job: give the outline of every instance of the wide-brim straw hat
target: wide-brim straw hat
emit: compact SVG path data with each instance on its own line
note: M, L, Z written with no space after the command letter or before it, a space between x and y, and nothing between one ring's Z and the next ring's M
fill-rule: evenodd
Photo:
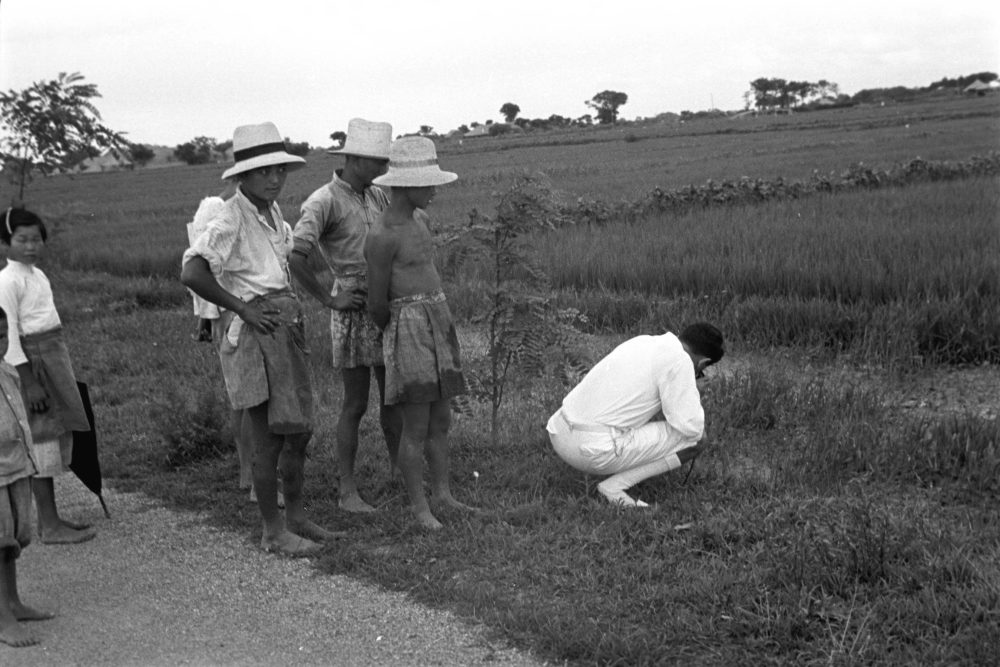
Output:
M348 129L344 145L339 149L326 151L331 154L342 154L384 160L389 159L389 151L392 138L392 127L390 123L369 121L361 118L355 118L349 121Z
M423 187L443 185L454 181L459 177L455 173L443 171L439 168L434 143L429 138L417 136L409 136L393 141L390 148L388 170L385 174L374 179L373 183L380 186L397 187Z
M285 164L290 171L304 166L305 160L301 157L290 154L277 127L271 121L258 124L239 126L234 130L233 143L234 165L224 172L222 176L223 180L254 169L275 165Z

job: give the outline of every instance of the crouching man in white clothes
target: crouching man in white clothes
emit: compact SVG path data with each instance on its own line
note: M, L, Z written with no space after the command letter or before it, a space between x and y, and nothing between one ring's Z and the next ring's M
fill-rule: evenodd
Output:
M706 368L724 357L724 341L721 332L710 323L696 323L685 328L679 337L669 332L659 336L641 335L624 342L596 364L562 402L562 406L548 421L547 430L556 454L572 467L584 473L610 476L598 485L599 492L612 503L630 507L648 507L646 503L628 496L626 490L644 480L677 468L697 455L699 442L704 435L704 413L696 380L702 377Z

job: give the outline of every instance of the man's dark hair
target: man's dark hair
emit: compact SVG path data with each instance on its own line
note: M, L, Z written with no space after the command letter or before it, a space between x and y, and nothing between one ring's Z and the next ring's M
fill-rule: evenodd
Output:
M724 340L721 331L713 325L705 322L697 322L686 327L680 334L679 339L684 343L694 352L709 359L713 363L718 362L724 355Z

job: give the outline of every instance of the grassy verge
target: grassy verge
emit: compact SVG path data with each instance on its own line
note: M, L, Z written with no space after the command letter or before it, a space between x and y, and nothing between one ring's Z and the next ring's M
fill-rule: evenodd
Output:
M488 447L487 414L457 417L452 434L452 470L457 496L484 509L482 516L442 515L448 529L428 536L409 525L401 483L390 476L374 418L364 418L360 464L364 495L381 508L374 517L359 519L337 511L331 445L339 389L328 365L323 314L311 309L308 321L320 410L307 479L311 509L324 524L352 531L352 539L327 551L317 565L326 571L352 574L486 623L501 635L554 660L585 664L986 664L1000 647L1000 571L995 557L1000 541L994 510L998 497L997 424L971 415L919 421L892 411L868 385L824 382L800 371L799 362L731 366L706 397L711 445L686 481L684 471L644 483L637 494L659 505L652 512L624 513L597 500L594 479L577 474L552 455L542 425L565 389L550 380L523 380L505 412L500 447ZM209 348L188 339L195 323L184 307L151 307L134 294L174 287L65 273L54 275L54 289L61 304L79 372L94 388L102 434L104 471L119 487L153 494L176 506L207 510L217 522L250 535L259 531L255 509L236 491L236 455L226 443L218 364ZM217 437L195 444L204 451L178 467L167 463L193 422ZM594 338L593 354L602 355L615 341Z

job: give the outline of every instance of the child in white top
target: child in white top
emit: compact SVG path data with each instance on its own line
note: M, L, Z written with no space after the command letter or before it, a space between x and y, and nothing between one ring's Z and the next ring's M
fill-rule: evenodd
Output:
M20 379L24 403L29 412L34 458L39 471L31 487L38 507L41 542L65 544L82 542L93 538L96 532L88 525L67 521L59 516L56 505L53 478L67 471L72 458L72 431L90 431L90 426L78 388L47 277L35 265L44 253L47 232L41 217L25 209L8 208L0 225L0 240L7 249L7 266L0 270L0 305L7 314L8 347L4 360L16 369Z

